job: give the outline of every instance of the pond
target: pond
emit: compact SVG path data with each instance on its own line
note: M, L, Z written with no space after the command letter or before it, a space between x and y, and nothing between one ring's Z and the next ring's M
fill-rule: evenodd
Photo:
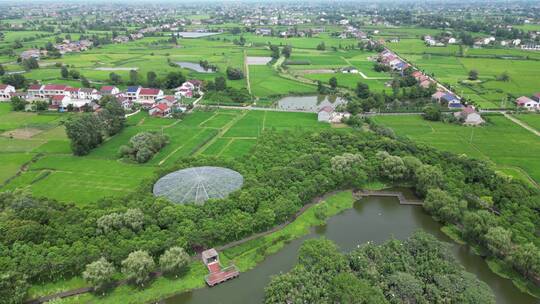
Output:
M216 32L178 32L177 35L183 38L195 38L206 37L216 35L220 33Z
M198 63L190 62L174 62L178 65L183 68L189 69L200 73L214 73L216 72L210 69L206 69L199 64Z
M346 100L342 98L337 96L325 95L315 95L313 96L289 96L278 100L277 105L277 109L287 110L311 112L318 113L324 106L330 106L334 108L339 105L346 103Z
M264 292L264 288L269 282L272 275L288 271L297 263L297 252L303 241L310 238L325 237L335 242L344 251L351 251L359 244L369 241L381 243L391 238L404 239L408 237L415 231L420 229L429 232L442 241L450 242L452 252L458 261L470 272L489 285L493 291L499 304L515 303L526 304L538 303L538 300L518 290L511 281L500 277L492 272L482 258L472 253L469 248L453 242L440 231L441 225L435 221L418 206L404 205L399 204L397 198L391 197L368 197L355 202L354 207L328 219L327 224L323 226L313 228L310 234L286 244L278 253L269 256L253 269L241 274L238 278L215 287L199 289L177 295L162 301L167 304L195 304L202 303L223 304L228 303L243 304L262 303Z

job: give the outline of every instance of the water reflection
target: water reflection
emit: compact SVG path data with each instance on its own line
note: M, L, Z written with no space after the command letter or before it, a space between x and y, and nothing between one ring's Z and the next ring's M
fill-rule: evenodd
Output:
M326 106L330 106L335 109L338 105L345 104L346 100L340 97L332 95L316 95L312 96L291 96L285 97L277 101L277 108L284 110L289 110L311 112L319 112L322 108Z

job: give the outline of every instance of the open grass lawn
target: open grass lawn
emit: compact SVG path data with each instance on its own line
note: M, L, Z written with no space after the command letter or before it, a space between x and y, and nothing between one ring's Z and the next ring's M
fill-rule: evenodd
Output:
M425 144L439 149L489 161L495 164L497 168L502 170L519 178L523 178L523 171L536 181L540 183L540 162L537 161L540 154L540 143L538 137L502 116L489 116L489 124L483 127L466 127L453 124L426 121L419 116L380 116L373 118L377 122L391 128L399 135L407 137L419 143Z
M52 125L42 132L28 139L12 139L0 136L0 182L14 176L21 166L39 153L40 157L36 162L29 165L28 170L5 185L2 189L13 189L27 186L36 196L44 196L67 202L73 202L81 206L90 204L103 197L124 195L135 190L143 180L153 177L158 168L171 165L184 157L198 154L228 157L241 157L247 154L256 143L259 135L266 129L282 130L297 128L307 128L312 129L329 128L327 124L318 123L316 114L256 111L216 110L214 111L197 111L188 115L183 120L153 118L142 112L128 118L126 127L118 134L108 139L88 155L83 157L76 157L71 154L70 144L62 125ZM146 164L136 164L123 161L119 159L118 151L121 146L127 144L132 136L143 131L164 132L169 138L169 143ZM0 115L7 117L23 114L3 110ZM55 118L54 123L63 116L49 116Z
M540 115L538 114L520 114L518 115L513 115L517 118L533 128L540 132Z
M317 88L313 85L302 83L279 76L277 72L270 67L265 65L249 65L250 82L252 94L258 97L265 97L275 95L282 95L290 93L315 93Z

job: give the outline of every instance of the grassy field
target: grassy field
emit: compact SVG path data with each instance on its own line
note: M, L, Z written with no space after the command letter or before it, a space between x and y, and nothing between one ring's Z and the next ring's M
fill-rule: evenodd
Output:
M2 189L29 188L35 195L48 197L81 205L88 205L105 196L121 196L133 191L143 180L153 177L158 168L171 165L184 157L195 155L218 155L224 157L240 157L247 154L256 143L259 135L265 130L281 130L297 128L322 129L330 126L317 122L316 114L255 111L221 110L209 111L197 111L187 116L182 120L153 118L142 112L129 118L126 128L84 157L76 157L72 155L64 129L59 123L63 117L58 115L44 115L45 121L41 115L28 113L8 112L7 104L1 104L0 111L4 123L4 132L11 132L22 126L18 123L20 117L29 124L40 123L43 129L31 137L22 139L14 139L4 136L0 137L0 183L12 178ZM141 131L149 131L162 132L168 136L170 143L157 154L146 164L136 164L119 161L118 149L128 142L131 137ZM35 159L19 176L13 178L23 164Z
M408 137L416 142L424 144L443 150L466 155L470 157L486 160L492 163L500 170L517 178L527 179L527 174L538 183L540 179L540 163L537 158L540 152L540 143L538 137L502 116L489 116L489 123L483 127L468 127L438 122L427 121L418 116L380 116L373 118L377 122L391 128L399 135Z
M538 114L521 114L517 115L514 115L514 116L531 127L535 129L540 132L540 115Z

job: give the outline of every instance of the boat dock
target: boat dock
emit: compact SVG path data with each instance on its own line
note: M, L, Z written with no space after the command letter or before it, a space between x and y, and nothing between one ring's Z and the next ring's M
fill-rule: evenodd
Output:
M361 190L362 191L357 191L353 194L358 198L364 197L371 196L397 197L398 199L400 204L405 205L423 205L423 202L419 200L408 200L403 194L403 193L395 191L383 191Z
M218 253L213 247L212 249L207 250L202 253L202 259L205 265L207 266L209 273L205 278L206 283L211 287L219 284L228 280L238 277L240 273L235 265L233 265L223 268L220 263Z

